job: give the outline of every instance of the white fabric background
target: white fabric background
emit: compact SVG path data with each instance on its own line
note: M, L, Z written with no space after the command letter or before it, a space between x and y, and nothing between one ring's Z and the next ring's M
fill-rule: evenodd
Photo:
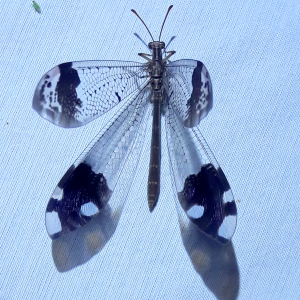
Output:
M53 261L52 245L44 226L44 212L51 193L63 174L108 120L105 116L81 128L68 130L57 127L41 118L30 106L36 85L45 72L59 63L80 60L114 60L143 61L136 54L147 49L133 34L138 33L146 42L150 41L147 31L129 9L134 8L143 17L156 39L168 5L174 4L161 38L167 43L172 36L177 36L169 47L177 52L173 59L190 58L200 60L206 65L212 78L214 93L214 108L200 126L202 132L223 169L238 201L238 225L231 245L238 267L239 299L300 299L300 217L299 161L300 157L299 113L300 77L300 0L179 1L169 3L155 0L133 1L66 0L60 1L37 0L43 13L35 13L30 0L2 1L0 13L0 219L0 299L216 299L213 293L219 286L210 287L194 269L181 240L170 180L166 152L163 153L163 176L160 200L154 212L148 213L146 190L148 155L144 154L135 181L135 187L127 201L122 217L114 235L104 248L85 263L67 272L58 272ZM236 299L231 294L221 293L218 299Z

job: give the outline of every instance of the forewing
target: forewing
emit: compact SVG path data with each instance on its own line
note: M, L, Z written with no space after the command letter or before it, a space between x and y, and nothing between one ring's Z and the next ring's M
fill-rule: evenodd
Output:
M58 184L53 193L47 207L45 216L47 232L52 239L57 238L84 225L108 205L113 212L121 211L134 177L136 166L139 160L147 118L150 114L149 106L149 99L150 91L146 86L133 101L128 103L120 113L99 135L88 149L77 160L69 169ZM116 185L118 185L118 189L113 195ZM126 168L126 173L121 171ZM114 197L117 192L118 197Z
M59 126L67 128L78 127L86 124L104 113L122 101L136 96L146 85L148 80L144 65L140 63L119 61L80 61L78 62L70 62L61 64L55 67L46 73L39 82L35 91L32 106L42 117Z
M199 61L186 59L184 60L180 60L169 63L166 67L166 84L169 96L169 100L172 104L174 110L178 117L185 126L190 128L198 125L201 120L206 117L206 116L211 109L213 103L212 90L212 86L209 73L203 63Z
M235 230L237 213L236 206L230 186L222 170L197 127L191 128L185 127L173 108L171 102L169 102L166 117L167 141L173 181L176 192L176 198L180 201L176 201L177 209L181 223L181 229L189 227L189 220L199 229L213 238L223 243L227 243L233 235Z

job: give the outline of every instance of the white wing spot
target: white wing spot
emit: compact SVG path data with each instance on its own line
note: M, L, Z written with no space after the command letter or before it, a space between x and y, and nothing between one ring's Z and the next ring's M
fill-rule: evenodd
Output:
M204 209L203 206L195 205L191 207L187 212L188 217L190 217L196 219L200 218L203 214L204 213Z
M57 212L47 212L45 217L46 221L46 228L49 235L53 235L62 231L62 228L60 220Z
M230 239L235 229L236 223L236 215L230 215L225 217L218 231L218 235L227 239Z
M52 198L58 201L62 200L63 196L63 190L57 186L54 191L52 195Z
M80 211L82 215L87 216L92 216L98 213L99 211L99 210L95 204L91 202L87 202L89 203L86 203L81 206L81 210Z

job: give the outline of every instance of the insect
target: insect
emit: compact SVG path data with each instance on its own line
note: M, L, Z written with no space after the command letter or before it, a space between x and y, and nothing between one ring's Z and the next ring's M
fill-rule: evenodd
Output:
M41 13L41 10L39 5L34 1L33 2L33 6L36 12L37 11L39 13Z
M100 212L109 207L114 211L121 211L132 183L139 159L148 122L152 114L152 133L147 195L150 212L154 209L158 201L160 190L161 144L161 118L165 120L167 146L174 190L179 217L219 242L227 243L235 232L237 211L235 202L228 182L222 170L197 127L200 121L207 116L212 107L212 86L209 73L202 62L189 59L185 59L169 62L170 57L174 55L175 51L165 51L165 44L160 39L163 27L172 6L170 6L162 25L158 41L154 40L148 28L136 12L132 10L144 24L152 39L148 46L152 54L139 53L147 62L143 63L120 61L84 61L63 63L53 68L44 75L38 84L34 94L33 107L42 117L61 127L70 128L84 125L105 113L120 103L124 104L119 112L68 170L57 185L48 203L45 216L47 232L51 238L55 239L77 229L85 224Z

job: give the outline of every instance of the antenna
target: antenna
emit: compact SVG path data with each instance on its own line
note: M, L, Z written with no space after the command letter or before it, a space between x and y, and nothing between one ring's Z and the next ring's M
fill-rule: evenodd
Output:
M172 4L170 7L169 7L164 20L162 25L159 37L159 42L160 40L161 35L165 22L167 17L169 13L173 6Z
M150 35L154 43L154 40L152 35L150 31L144 22L141 18L137 13L135 10L131 9L132 12L139 18L146 28Z
M151 37L154 43L154 39L150 31L144 22L134 9L131 9L132 12L139 18L146 28ZM168 10L164 19L161 29L159 37L159 42L160 40L161 35L165 22L167 17L169 13L173 6L172 4L168 9Z

